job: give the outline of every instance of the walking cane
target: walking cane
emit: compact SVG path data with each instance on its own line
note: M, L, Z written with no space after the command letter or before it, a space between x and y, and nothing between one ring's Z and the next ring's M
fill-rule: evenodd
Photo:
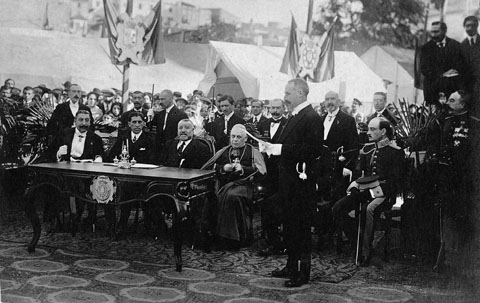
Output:
M445 252L445 245L443 229L443 220L442 211L442 207L441 204L439 209L440 235L440 247L438 252L435 266L433 268L434 272L440 270L442 265L443 265L443 261Z

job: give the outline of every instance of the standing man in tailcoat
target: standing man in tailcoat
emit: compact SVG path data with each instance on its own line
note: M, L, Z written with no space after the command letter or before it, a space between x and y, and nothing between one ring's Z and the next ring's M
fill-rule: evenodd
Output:
M260 145L260 149L270 155L280 156L279 169L279 191L286 211L284 215L284 231L288 257L286 266L282 269L278 269L272 272L272 276L277 277L290 278L285 283L285 287L298 287L309 282L310 277L312 244L311 229L315 206L315 186L316 176L314 161L321 154L323 142L323 126L321 118L307 100L309 89L307 82L299 78L288 81L285 90L285 102L294 110L276 144L266 142Z

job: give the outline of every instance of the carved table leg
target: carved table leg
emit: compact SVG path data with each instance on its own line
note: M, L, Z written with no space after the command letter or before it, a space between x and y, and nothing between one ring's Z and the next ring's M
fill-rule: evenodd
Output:
M33 231L33 235L32 239L28 245L28 252L32 253L34 252L40 237L41 231L41 226L40 221L38 215L36 211L35 204L34 194L36 187L32 188L28 188L26 191L24 199L25 199L25 210L27 218L29 219L32 225Z

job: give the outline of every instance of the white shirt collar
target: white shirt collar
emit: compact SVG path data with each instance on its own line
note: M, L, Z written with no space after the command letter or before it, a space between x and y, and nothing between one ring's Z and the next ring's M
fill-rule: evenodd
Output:
M330 116L335 117L338 113L340 111L340 107L338 107L334 112L330 113L328 111L327 116Z
M380 111L374 113L379 114L383 114L383 113L386 109L386 107L385 107Z
M311 104L306 101L304 101L304 102L296 106L292 112L292 116L295 116L296 115L302 110L310 105Z
M262 116L262 113L258 114L260 115L252 115L254 116L252 117L257 119L257 121L261 121L260 120Z
M223 116L225 117L225 121L229 121L229 119L233 116L234 112L233 111L228 115Z
M444 46L446 45L446 35L443 40L439 42L437 42L437 46L438 45L442 44L440 45Z
M467 39L469 40L469 43L472 38L475 43L477 42L478 34L479 33L475 34L476 35L472 36L467 35Z
M69 106L72 107L79 107L79 102L74 103L70 98L68 101L69 102Z
M75 136L78 136L83 135L81 136L86 137L87 131L82 133L78 130L79 129L75 127Z
M134 136L136 136L137 141L138 139L141 135L143 131L141 131L137 134L135 134L132 130L131 133L131 138L133 139Z
M169 113L174 106L173 102L169 107L165 109L166 113Z
M187 148L185 147L189 145L192 140L193 139L190 139L185 141L179 140L179 141L177 145L177 149L183 144L181 143L185 143L185 145L184 149Z

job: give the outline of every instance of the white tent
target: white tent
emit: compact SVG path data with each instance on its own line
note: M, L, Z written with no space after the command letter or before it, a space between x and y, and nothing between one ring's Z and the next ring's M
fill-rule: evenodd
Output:
M43 84L50 88L60 87L67 80L81 85L84 90L88 91L96 87L101 89L114 87L121 89L122 83L122 66L118 66L119 70L112 65L108 56L108 48L107 39L87 38L56 32L31 29L0 28L0 40L2 44L0 51L0 78L2 82L7 78L14 78L17 87L32 86ZM130 90L151 91L153 83L156 91L168 89L186 94L192 92L197 86L203 75L208 54L208 45L200 44L166 43L166 64L143 66L130 65Z
M397 48L390 46L373 46L362 55L361 58L365 63L368 66L380 77L391 82L387 89L387 94L388 102L392 102L400 98L408 98L412 103L415 98L420 101L423 100L423 90L416 91L414 85L414 51L407 49Z
M204 77L197 88L208 93L212 87L220 85L225 78L236 78L245 96L261 99L283 98L285 84L292 77L279 72L285 48L250 45L210 41L210 52ZM386 91L382 79L377 75L356 55L352 52L335 51L335 78L321 83L309 83L310 91L309 100L313 103L318 103L324 100L324 94L330 90L338 91L341 97L349 105L354 97L366 102L365 111L370 111L373 93L379 91Z

